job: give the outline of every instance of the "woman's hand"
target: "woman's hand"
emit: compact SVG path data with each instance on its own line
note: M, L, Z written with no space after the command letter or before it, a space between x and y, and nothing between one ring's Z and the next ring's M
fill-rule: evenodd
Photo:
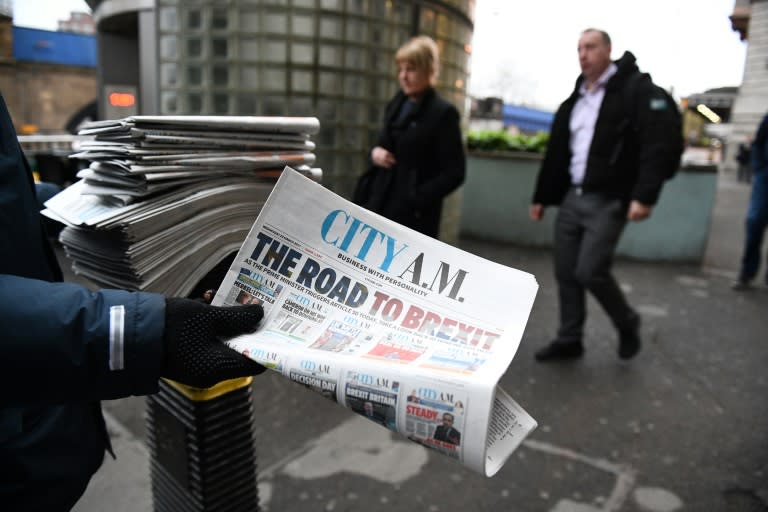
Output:
M393 154L387 150L379 146L373 148L371 155L371 159L374 164L379 167L388 169L397 163L395 158Z

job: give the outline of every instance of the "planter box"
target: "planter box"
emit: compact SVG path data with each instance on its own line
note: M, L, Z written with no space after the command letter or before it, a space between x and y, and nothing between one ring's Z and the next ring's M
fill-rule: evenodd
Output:
M528 210L542 155L526 153L475 153L468 155L467 179L464 186L460 231L463 236L506 242L526 246L551 247L556 208L547 208L544 219L539 223L528 219ZM716 189L717 169L715 165L682 167L673 180L667 182L650 219L636 223L628 223L617 249L618 255L645 260L701 262L705 250Z

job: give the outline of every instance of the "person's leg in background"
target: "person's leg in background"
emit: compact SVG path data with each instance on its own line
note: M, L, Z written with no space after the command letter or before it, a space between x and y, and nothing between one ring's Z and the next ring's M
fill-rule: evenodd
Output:
M768 170L762 170L753 174L751 195L745 222L745 230L746 234L744 250L742 257L741 266L738 278L732 287L738 291L749 287L759 271L760 259L760 253L766 228L768 224ZM768 269L766 275L766 282L768 285Z

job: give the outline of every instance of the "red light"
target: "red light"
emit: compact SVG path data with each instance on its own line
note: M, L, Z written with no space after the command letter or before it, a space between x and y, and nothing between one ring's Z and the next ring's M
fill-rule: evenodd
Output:
M135 105L135 95L128 93L111 93L109 96L109 101L110 105L117 107L129 107Z

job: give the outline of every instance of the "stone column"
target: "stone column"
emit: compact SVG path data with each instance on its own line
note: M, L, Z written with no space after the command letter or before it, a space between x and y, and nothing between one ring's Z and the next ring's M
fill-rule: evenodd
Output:
M768 111L768 0L751 0L751 12L747 32L748 45L743 80L733 106L731 119L732 127L732 134L729 140L729 149L725 166L729 170L737 168L734 158L738 144L755 134L759 122Z

